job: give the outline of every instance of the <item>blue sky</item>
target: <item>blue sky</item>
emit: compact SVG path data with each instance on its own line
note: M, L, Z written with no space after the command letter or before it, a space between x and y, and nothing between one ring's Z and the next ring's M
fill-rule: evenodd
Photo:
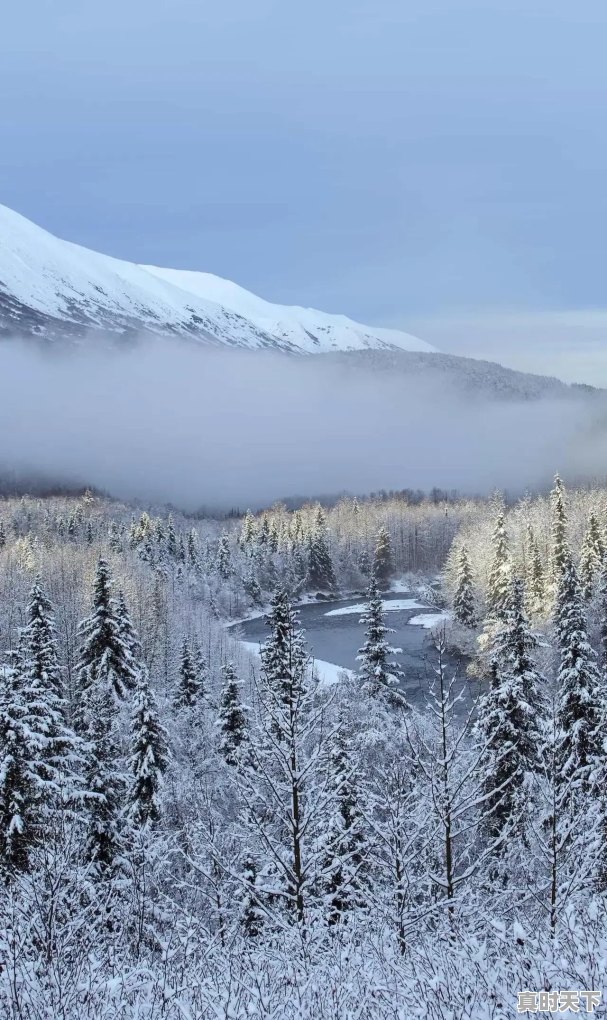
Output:
M504 360L528 355L544 313L603 308L607 222L607 65L604 54L607 5L601 0L317 0L299 4L273 0L108 0L98 5L76 0L33 0L5 9L0 40L0 200L61 236L126 259L217 272L273 300L313 305L375 323L414 326L444 348L493 355L498 343L487 323L513 314L537 330L514 330ZM551 359L544 334L536 348L542 365ZM605 348L603 325L591 343ZM467 322L465 331L449 328L454 320Z

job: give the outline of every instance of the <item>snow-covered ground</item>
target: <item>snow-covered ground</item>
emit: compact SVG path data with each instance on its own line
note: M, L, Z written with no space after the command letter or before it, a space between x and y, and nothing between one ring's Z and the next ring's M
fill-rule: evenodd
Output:
M312 663L313 672L317 675L321 685L326 686L331 686L340 681L344 675L348 677L356 676L355 671L346 668L337 664L313 658ZM259 658L261 645L257 642L242 641L241 643L245 649L253 655Z
M418 609L426 609L430 608L414 599L395 599L393 600L383 600L382 605L384 612L389 612ZM367 603L356 603L358 604L338 608L338 609L331 610L324 614L326 616L338 616L362 614L367 610Z
M411 625L415 625L420 626L426 629L431 629L449 620L450 618L450 614L446 612L436 612L434 613L420 614L412 618L407 622Z

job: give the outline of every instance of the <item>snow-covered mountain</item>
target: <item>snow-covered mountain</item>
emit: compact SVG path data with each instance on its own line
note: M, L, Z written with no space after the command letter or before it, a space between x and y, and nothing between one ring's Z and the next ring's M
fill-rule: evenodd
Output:
M401 331L364 326L346 317L305 308L273 305L231 282L205 272L182 271L141 265L119 260L59 239L7 207L0 205L0 336L27 335L53 340L77 339L99 330L125 337L145 333L182 336L209 344L250 348L266 348L300 353L378 349L433 352L434 348L422 340Z

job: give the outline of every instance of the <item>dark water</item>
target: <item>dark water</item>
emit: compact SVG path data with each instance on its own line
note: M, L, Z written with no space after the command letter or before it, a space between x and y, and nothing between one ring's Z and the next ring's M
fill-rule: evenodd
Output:
M330 610L364 603L364 596L342 601L316 603L300 607L298 612L308 645L314 657L354 670L358 670L357 653L364 641L364 626L359 623L360 613L338 616L326 616ZM386 612L386 624L395 631L387 636L393 646L403 650L392 657L399 665L404 674L399 685L411 703L421 704L437 663L437 655L431 630L407 622L417 615L438 612L431 607L425 607ZM232 630L233 635L250 642L263 642L268 636L267 625L262 617L239 625ZM465 683L465 661L449 654L446 658L449 679L456 673ZM422 600L411 593L386 593L383 597L385 601L410 599L421 605Z

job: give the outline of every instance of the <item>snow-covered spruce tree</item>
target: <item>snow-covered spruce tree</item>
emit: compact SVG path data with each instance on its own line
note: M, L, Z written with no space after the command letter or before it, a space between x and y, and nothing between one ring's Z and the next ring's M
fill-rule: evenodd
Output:
M113 675L101 659L92 673L93 679L86 693L86 717L82 733L88 745L84 777L88 801L86 842L84 852L86 861L91 865L96 878L107 878L112 874L122 847L122 810L124 797L128 787L128 780L121 766L120 747L116 731L116 705Z
M117 734L117 700L121 700L138 684L141 664L135 661L123 636L116 601L111 594L112 583L107 561L99 559L94 586L92 614L80 624L81 650L77 669L80 703L76 708L77 728L88 744L85 772L85 784L89 799L86 857L99 877L110 874L121 845L120 820L122 801L127 784L121 764L120 745Z
M27 625L20 633L18 650L12 657L12 662L1 668L0 685L0 861L9 875L27 869L30 851L48 835L55 819L66 804L73 806L79 790L78 770L81 763L78 741L65 723L63 702L60 696L61 681L51 607L37 580L30 594L27 609Z
M505 611L504 620L495 637L489 687L479 703L475 733L479 750L480 779L483 798L481 809L481 827L489 844L493 846L495 856L503 856L512 849L512 844L525 839L524 820L528 807L530 778L542 765L541 694L542 679L533 661L537 640L531 632L524 608L525 596L523 582L517 578L512 583L510 601Z
M601 569L599 599L599 612L600 634L601 645L600 658L600 663L604 677L607 682L607 554L603 561Z
M392 552L390 538L387 529L382 526L378 532L374 551L373 566L373 573L378 583L385 587L389 581L393 571Z
M553 584L558 588L563 570L568 556L567 527L567 513L565 503L565 489L562 481L557 472L554 481L554 487L551 493L552 525L552 574Z
M501 620L504 616L510 595L511 575L512 567L505 525L505 515L503 507L499 508L491 540L492 559L488 582L488 589L487 593L489 616L494 620Z
M353 742L343 713L330 749L327 772L327 785L330 792L329 807L330 813L324 837L325 846L323 887L327 920L332 925L347 921L350 914L369 905L369 866L368 837L361 808L362 794L360 787L358 771L359 764L353 751Z
M247 510L242 522L241 530L238 539L239 548L248 555L251 554L255 541L257 530L255 518L251 511Z
M228 534L223 532L219 540L216 558L216 569L219 576L224 581L229 579L233 572L233 567Z
M141 656L141 646L133 625L123 592L119 591L116 599L115 608L120 634L124 643L128 649L135 664L139 663Z
M607 710L605 683L597 664L596 655L588 640L587 623L583 607L583 598L576 569L569 552L564 559L557 597L555 620L560 659L557 678L558 694L557 718L561 734L558 757L563 782L571 782L574 795L582 799L594 794L599 795L602 791L595 789L596 778L603 773L601 766L605 756L605 721Z
M237 675L233 663L226 663L222 668L222 686L220 708L217 724L220 733L218 751L227 764L233 766L238 764L238 760L248 736L245 710L240 698L240 689L242 685Z
M167 522L166 547L168 555L171 559L176 559L178 552L178 542L177 535L172 514L169 514Z
M596 582L600 574L605 551L602 537L597 516L593 511L589 515L587 528L581 550L579 571L583 597L588 603L594 595Z
M155 698L151 689L147 669L143 666L140 670L138 685L135 693L131 728L132 736L132 746L128 764L132 775L129 793L129 816L135 825L142 828L159 821L161 814L160 795L163 775L169 763L169 753L167 733L160 722Z
M32 739L26 695L23 689L22 664L21 656L16 654L11 665L5 663L0 669L0 873L6 881L29 869L31 851L42 834L38 806L40 794L38 759L40 749Z
M337 583L328 545L327 536L326 517L322 508L319 504L315 514L314 526L310 537L308 555L308 579L310 587L332 591L336 589Z
M262 933L265 916L261 903L260 894L258 890L259 884L259 869L254 856L249 852L245 852L242 856L240 865L241 885L241 903L239 915L240 926L247 938L258 938Z
M474 586L467 546L465 544L461 546L457 568L457 582L453 600L453 608L454 616L458 623L470 628L474 627L477 621Z
M177 688L175 692L174 703L176 709L191 708L198 703L201 693L201 684L198 674L198 670L193 658L188 641L184 638L180 659Z
M128 692L135 689L138 679L138 663L134 660L130 646L130 638L124 636L125 619L119 615L118 601L112 596L112 581L108 563L101 557L98 562L93 591L92 613L80 623L79 630L81 648L77 671L80 703L74 707L79 726L88 709L87 702L89 693L96 685L98 675L102 677L102 686L109 680L116 699L124 701Z
M298 614L291 604L289 595L284 588L279 588L272 598L270 612L266 618L271 635L261 648L262 673L264 681L264 689L272 693L279 703L287 706L304 686L306 668L308 661L303 635L298 620Z
M528 524L527 531L526 587L527 597L527 603L530 614L534 617L544 617L547 611L546 598L546 578L537 540L532 528Z
M394 675L398 667L394 661L389 661L389 657L400 650L391 647L385 636L393 631L385 625L385 617L382 598L374 575L372 575L367 593L367 604L365 612L360 621L366 628L364 645L360 648L357 657L360 663L359 669L363 691L371 697L377 697L390 691L394 684Z
M27 628L24 636L32 676L45 688L58 698L62 698L63 688L62 678L58 658L56 633L51 604L42 589L40 579L37 578L30 593L27 609Z
M4 522L0 519L0 551L6 546L6 532Z

